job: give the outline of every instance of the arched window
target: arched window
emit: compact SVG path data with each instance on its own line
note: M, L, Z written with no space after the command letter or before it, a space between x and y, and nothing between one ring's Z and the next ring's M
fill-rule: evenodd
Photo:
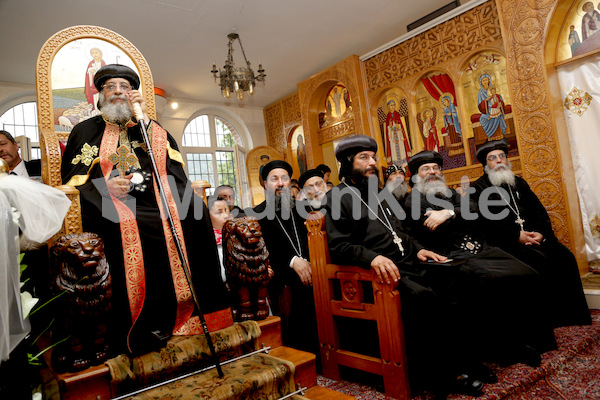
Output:
M211 188L207 190L207 194L212 194L217 186L226 184L232 186L236 193L236 204L244 206L247 202L245 193L247 186L247 179L245 171L245 144L233 124L225 118L215 114L209 113L198 116L188 123L184 130L182 141L182 151L185 155L188 177L191 181L204 180L210 183Z
M19 144L21 156L24 160L38 159L42 158L39 146L39 134L37 116L37 107L36 102L32 101L19 104L6 111L0 118L0 129L7 131L12 135Z

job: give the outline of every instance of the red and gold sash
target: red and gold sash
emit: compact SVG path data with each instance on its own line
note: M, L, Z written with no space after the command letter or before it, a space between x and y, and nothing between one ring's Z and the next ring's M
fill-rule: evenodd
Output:
M111 195L111 198L119 216L125 270L126 284L132 319L132 328L141 313L146 292L144 263L140 237L135 215L122 201ZM182 335L192 335L204 333L198 316L192 317L194 304L191 293L165 212L156 181L154 185L156 199L159 206L175 290L177 302L176 318L173 334ZM169 210L173 218L175 230L181 242L183 251L187 262L187 255L181 223L173 196L168 183L166 163L168 155L168 147L167 132L157 124L152 123L152 146L160 178L164 188ZM117 149L119 143L120 127L107 122L100 147L99 156L100 164L105 180L107 182L113 169L113 163L108 159ZM208 329L210 332L233 324L230 308L205 315ZM127 127L131 127L134 123L130 123Z

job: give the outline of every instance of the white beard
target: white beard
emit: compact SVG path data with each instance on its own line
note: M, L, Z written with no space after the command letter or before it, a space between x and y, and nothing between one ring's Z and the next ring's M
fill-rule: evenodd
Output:
M101 111L105 118L109 121L118 124L125 124L131 119L132 115L131 111L127 102L127 99L125 95L115 95L110 97L107 100L102 92L100 94L99 100L101 107ZM118 97L125 100L125 102L113 103L110 101Z
M484 168L485 173L487 173L491 183L495 186L501 186L502 184L506 184L512 187L516 186L515 185L515 175L512 171L510 162L508 162L507 165L499 164L493 169L486 165Z
M314 208L320 208L322 205L322 200L315 197L311 199L309 199L307 200L310 206Z
M444 175L437 176L435 175L430 175L425 178L421 178L419 175L415 175L415 183L414 187L420 192L425 195L434 195L441 194L446 197L450 197L452 193L451 189L446 185L446 180Z
M390 181L386 184L385 189L392 193L397 199L401 199L408 193L409 187L407 182L403 179L397 179Z

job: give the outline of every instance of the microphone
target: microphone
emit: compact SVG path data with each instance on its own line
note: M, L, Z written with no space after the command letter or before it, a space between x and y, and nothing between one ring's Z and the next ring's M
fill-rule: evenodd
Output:
M141 106L139 102L135 102L133 103L132 104L133 108L133 112L136 119L140 122L144 121L144 114L142 110Z

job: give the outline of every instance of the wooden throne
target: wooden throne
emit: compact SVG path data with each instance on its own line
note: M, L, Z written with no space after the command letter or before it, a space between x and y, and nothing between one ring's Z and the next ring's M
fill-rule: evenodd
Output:
M36 88L42 171L42 179L44 183L61 189L68 195L72 203L64 222L63 228L54 238L67 234L82 232L81 213L78 190L73 187L62 185L61 174L62 153L73 125L86 118L94 115L97 99L92 92L93 81L87 75L93 76L93 69L98 66L117 62L131 67L139 73L141 83L140 87L147 105L147 113L150 118L156 119L153 81L149 66L140 52L125 38L107 29L94 26L74 26L63 30L50 37L42 47L38 56L36 68Z
M54 237L82 232L80 203L78 189L61 184L61 166L62 154L72 127L84 119L95 115L97 99L93 92L93 70L106 64L117 63L129 66L138 72L140 79L140 88L147 105L147 114L152 119L156 119L156 113L153 78L148 64L139 50L130 42L119 34L104 28L95 26L73 26L56 33L46 41L39 53L36 68L36 88L42 171L42 179L44 183L58 188L64 191L72 201L71 207L67 215L62 230ZM206 200L205 190L211 185L204 181L198 181L193 184L196 193Z

